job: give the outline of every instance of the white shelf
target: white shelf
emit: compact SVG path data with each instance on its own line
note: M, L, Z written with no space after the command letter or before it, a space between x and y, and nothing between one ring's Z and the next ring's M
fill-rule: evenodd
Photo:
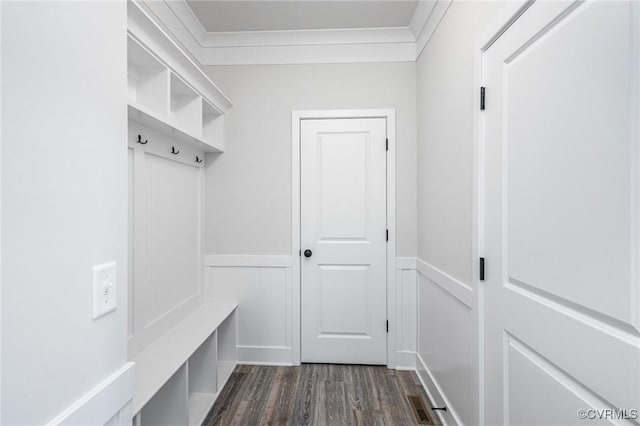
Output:
M129 37L127 42L128 68L128 91L130 103L139 105L149 111L153 111L154 115L161 117L168 118L169 108L169 71L156 56Z
M224 115L212 105L203 99L202 102L202 129L203 139L212 145L218 147L222 150L224 147Z
M129 116L129 120L150 128L177 140L183 142L191 144L195 147L206 152L223 152L222 146L217 146L195 135L172 124L166 119L164 119L142 105L138 104L129 103L128 108Z
M215 401L217 395L212 393L192 393L189 397L189 405L188 410L189 426L200 426L203 422L206 416L212 407Z
M187 389L186 366L182 365L167 381L150 400L143 408L141 414L141 426L170 426L183 425L187 423L188 415L188 405L185 397Z
M194 88L189 79L182 75L167 64L139 41L129 35L127 40L128 52L128 67L129 119L166 135L179 141L191 144L206 152L222 152L224 145L224 119L223 108L230 105L227 98L223 107L218 106L209 98Z
M170 120L178 127L194 134L202 134L202 98L181 79L173 73L171 73L170 82Z
M236 323L236 316L231 316L221 323L216 332L217 336L217 371L218 389L222 389L222 388L232 373L237 363Z
M145 1L127 1L127 28L128 36L158 55L164 64L195 88L199 93L222 111L225 111L233 106L231 101L215 84L185 50L178 45L174 41L158 23L154 16L153 7L149 8Z
M189 415L188 417L190 425L201 425L204 418L213 405L218 392L217 383L217 329L194 353L188 360L189 382L188 381L189 395Z
M142 351L132 360L136 365L136 374L133 403L133 413L139 412L165 384L187 361L194 353L234 311L238 305L229 303L209 303L203 305L190 315L171 329ZM235 316L232 317L235 322Z

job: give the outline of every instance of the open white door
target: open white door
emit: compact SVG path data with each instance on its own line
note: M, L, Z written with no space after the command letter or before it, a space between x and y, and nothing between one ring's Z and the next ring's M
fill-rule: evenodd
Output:
M301 219L302 275L301 286L302 304L302 362L386 364L386 120L382 118L364 119L322 119L301 121Z
M490 425L561 425L619 423L636 423L640 403L640 213L639 102L640 54L638 2L535 2L484 54L484 83L486 87L485 134L485 235L486 281L484 285L486 321L486 422Z

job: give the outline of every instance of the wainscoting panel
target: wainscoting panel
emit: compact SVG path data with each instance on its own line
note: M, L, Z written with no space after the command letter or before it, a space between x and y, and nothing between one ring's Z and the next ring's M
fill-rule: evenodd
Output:
M416 258L396 258L396 305L395 309L396 321L396 325L394 329L396 334L396 369L403 370L414 370L416 366L417 332L417 283Z
M293 365L293 331L299 319L294 317L292 266L295 259L290 256L274 255L204 255L205 275L204 295L207 302L233 302L238 304L238 357L240 364ZM396 332L396 369L414 370L416 365L417 333L417 275L415 258L397 258L395 298L395 310L397 318L390 321L390 327Z
M466 285L418 258L417 262L418 280L418 308L417 312L418 340L417 372L435 404L447 407L447 413L438 413L447 424L475 424L477 416L477 380L478 368L477 345L477 320L475 306L475 293Z
M134 363L128 362L65 410L54 419L50 421L48 425L66 425L70 426L81 425L91 425L124 426L132 424L132 406L135 368Z
M207 255L205 259L205 300L211 302L233 302L238 304L238 359L240 363L250 364L293 365L292 349L293 312L292 295L291 256L223 256Z

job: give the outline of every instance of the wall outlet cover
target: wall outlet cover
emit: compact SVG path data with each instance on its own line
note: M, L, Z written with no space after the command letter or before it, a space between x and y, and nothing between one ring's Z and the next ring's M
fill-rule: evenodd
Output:
M116 309L117 299L116 286L116 262L111 262L99 265L93 267L93 320Z

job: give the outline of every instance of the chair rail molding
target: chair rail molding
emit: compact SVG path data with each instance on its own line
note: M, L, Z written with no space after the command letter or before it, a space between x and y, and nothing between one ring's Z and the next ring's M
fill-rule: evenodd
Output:
M204 256L204 265L210 267L237 267L260 268L270 267L281 268L292 268L292 256L288 255L214 255L210 254Z
M133 398L135 366L133 362L128 362L92 389L52 420L48 425L74 425L105 424L118 415L117 424L130 424L132 416L132 402Z
M338 63L385 62L400 62L415 61L429 41L447 11L452 0L421 0L416 9L407 27L309 30L217 32L208 32L204 27L184 0L130 0L140 4L162 24L163 28L195 59L202 65L236 65Z
M476 307L475 293L473 288L434 266L420 259L417 259L416 268L419 274L430 279L430 280L466 306L473 309Z
M397 257L396 260L396 270L416 270L416 266L417 258L415 257Z

